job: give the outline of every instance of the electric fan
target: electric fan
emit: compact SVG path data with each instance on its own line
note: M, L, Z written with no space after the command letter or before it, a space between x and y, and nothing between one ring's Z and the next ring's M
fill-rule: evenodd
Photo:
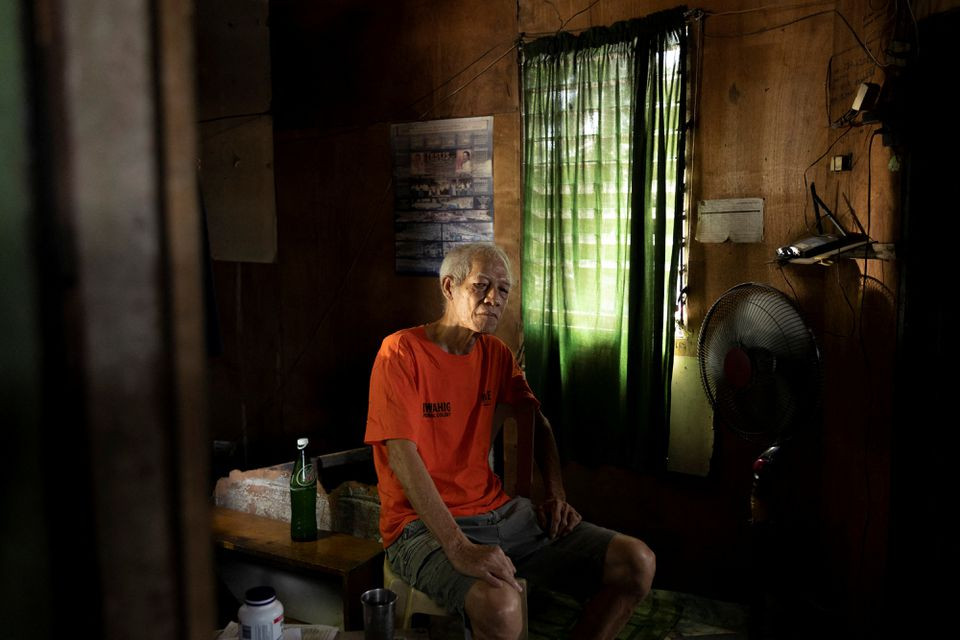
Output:
M765 284L743 283L730 289L716 300L705 316L698 341L701 378L708 398L719 420L736 433L750 441L779 441L790 436L796 427L812 420L819 408L822 382L820 356L816 341L791 300L778 290Z
M701 379L717 420L743 438L767 448L752 463L752 484L749 496L751 535L750 565L754 592L750 599L759 605L751 614L762 628L770 615L781 607L776 601L784 591L784 583L797 583L793 554L784 554L782 550L802 548L802 532L807 531L808 511L802 506L810 502L798 497L806 487L799 463L804 447L785 446L794 434L818 422L822 380L820 355L814 337L791 300L778 290L765 284L743 283L728 290L717 299L705 315L698 341Z

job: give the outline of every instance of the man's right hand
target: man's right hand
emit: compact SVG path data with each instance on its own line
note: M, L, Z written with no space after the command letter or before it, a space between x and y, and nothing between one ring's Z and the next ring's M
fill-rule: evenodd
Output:
M496 588L506 584L521 592L522 588L515 576L516 570L513 564L500 547L493 545L483 545L475 544L464 538L449 549L443 549L454 568L461 573L481 579Z
M401 439L386 440L388 463L400 482L409 501L428 529L440 543L449 560L455 569L463 574L478 578L496 587L506 584L521 592L522 588L515 576L516 571L512 562L499 547L473 544L464 535L441 498L432 479L427 472L415 445L412 441Z

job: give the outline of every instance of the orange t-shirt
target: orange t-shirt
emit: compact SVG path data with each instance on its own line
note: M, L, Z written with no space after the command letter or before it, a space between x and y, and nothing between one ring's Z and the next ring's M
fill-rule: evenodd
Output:
M493 415L497 403L537 402L508 347L493 335L479 335L469 355L456 355L445 352L427 338L423 326L396 332L384 339L372 369L365 443L372 445L381 503L380 528L384 546L390 546L408 523L419 518L407 499L400 483L389 466L385 442L389 439L405 439L413 441L442 498L454 517L480 514L497 508L509 500L488 462Z

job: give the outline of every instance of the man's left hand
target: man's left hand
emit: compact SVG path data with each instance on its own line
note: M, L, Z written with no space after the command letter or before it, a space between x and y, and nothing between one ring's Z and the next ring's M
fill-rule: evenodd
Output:
M582 520L581 515L568 503L564 500L559 498L551 498L538 505L537 510L538 521L541 527L552 538L561 537L571 532Z

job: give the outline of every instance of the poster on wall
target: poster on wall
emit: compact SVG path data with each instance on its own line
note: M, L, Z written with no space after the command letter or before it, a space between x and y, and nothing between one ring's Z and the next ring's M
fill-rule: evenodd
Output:
M397 124L391 127L395 198L394 202L396 273L409 275L437 275L444 255L459 242L493 242L493 116Z

